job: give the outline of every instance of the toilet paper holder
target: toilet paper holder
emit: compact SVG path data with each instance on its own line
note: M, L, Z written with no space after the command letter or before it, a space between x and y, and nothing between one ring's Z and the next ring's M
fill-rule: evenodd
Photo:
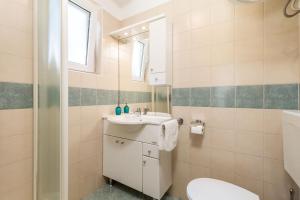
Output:
M201 126L205 127L205 122L204 122L201 120L194 120L191 122L191 126L203 125Z

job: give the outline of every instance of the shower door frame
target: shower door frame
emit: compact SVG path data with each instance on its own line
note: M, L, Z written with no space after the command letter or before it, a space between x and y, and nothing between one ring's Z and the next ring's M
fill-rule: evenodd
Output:
M68 0L60 0L61 2L61 54L60 95L60 117L61 115L60 132L61 137L60 140L60 182L60 191L59 200L68 200L68 167L69 163L68 148L68 78L67 55L67 6ZM34 132L33 141L33 158L34 156L33 165L33 199L37 200L37 192L38 164L38 82L38 27L38 0L33 0L33 19L32 17L33 25L33 90L33 128Z

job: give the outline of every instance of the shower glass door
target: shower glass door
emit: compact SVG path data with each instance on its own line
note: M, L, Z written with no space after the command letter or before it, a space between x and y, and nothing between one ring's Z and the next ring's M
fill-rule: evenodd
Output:
M35 28L36 39L35 50L35 110L35 171L35 200L66 200L67 195L64 186L66 182L64 173L67 166L67 161L64 156L67 144L64 140L66 132L64 128L66 122L64 113L66 105L66 99L67 95L63 83L65 82L64 78L62 40L62 0L35 0Z

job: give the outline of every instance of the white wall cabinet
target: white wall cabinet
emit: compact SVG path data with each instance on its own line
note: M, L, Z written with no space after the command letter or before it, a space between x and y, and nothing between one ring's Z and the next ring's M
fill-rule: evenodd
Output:
M149 85L171 85L171 79L172 57L172 35L171 26L166 17L165 17L158 20L154 21L149 24Z
M161 199L170 187L172 182L171 152L159 151L157 144L159 135L161 131L161 126L157 125L127 126L113 124L104 119L103 156L103 175L139 191L155 199Z

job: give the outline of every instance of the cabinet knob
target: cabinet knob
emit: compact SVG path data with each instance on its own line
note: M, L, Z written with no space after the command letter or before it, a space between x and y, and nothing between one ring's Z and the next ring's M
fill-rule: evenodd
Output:
M115 143L119 143L119 140L116 140Z
M146 165L146 160L143 160L143 165Z
M121 144L124 144L126 142L122 141Z
M152 154L151 153L151 150L148 150L148 155Z

